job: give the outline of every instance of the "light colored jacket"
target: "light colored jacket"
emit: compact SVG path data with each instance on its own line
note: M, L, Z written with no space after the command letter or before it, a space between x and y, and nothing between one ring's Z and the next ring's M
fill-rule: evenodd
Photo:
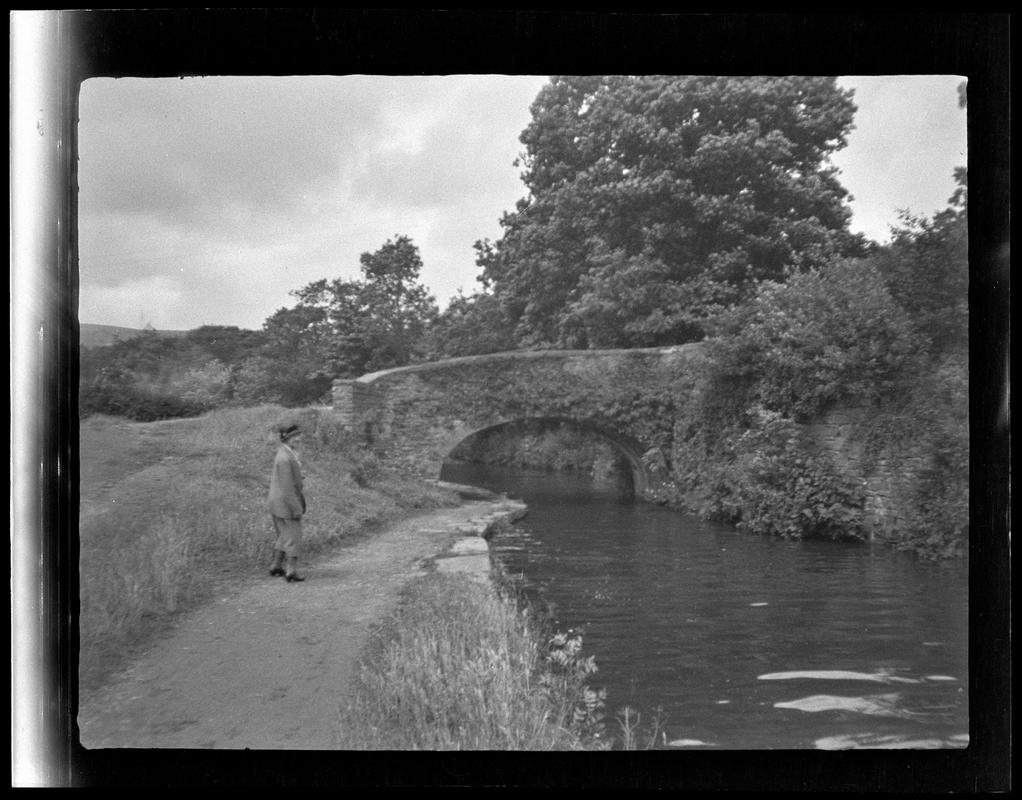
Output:
M269 511L273 516L285 519L300 519L307 509L303 491L303 477L300 463L294 452L284 444L278 448L272 469L268 501Z

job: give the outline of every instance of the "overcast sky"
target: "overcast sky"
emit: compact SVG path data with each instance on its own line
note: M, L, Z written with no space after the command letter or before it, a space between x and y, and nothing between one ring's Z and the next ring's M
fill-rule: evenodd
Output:
M525 194L514 160L523 150L518 138L530 119L529 105L547 79L543 76L467 76L225 77L173 79L93 78L81 85L79 139L80 322L173 330L214 324L256 329L279 307L294 305L289 292L319 278L361 278L359 257L401 234L412 238L423 258L422 280L442 306L461 288L468 294L477 289L474 241L500 237L499 217ZM885 242L901 208L926 216L945 207L954 189L953 168L966 164L966 113L958 107L957 76L840 77L841 85L854 89L858 111L848 147L833 157L852 196L853 229Z

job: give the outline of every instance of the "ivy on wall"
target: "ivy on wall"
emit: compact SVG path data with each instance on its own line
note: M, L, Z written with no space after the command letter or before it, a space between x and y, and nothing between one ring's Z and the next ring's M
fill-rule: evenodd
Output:
M895 547L914 551L925 557L944 558L964 555L967 549L969 529L969 461L968 364L963 354L950 354L939 359L925 362L906 384L906 391L890 398L863 426L864 469L875 473L909 454L921 462L912 480L892 481L892 492L888 498L896 524L884 535Z
M863 538L867 533L866 495L862 478L807 435L805 425L833 405L851 402L888 410L916 381L917 365L926 361L925 341L888 292L877 269L868 262L844 262L790 277L786 283L762 283L752 301L718 318L712 335L692 373L698 385L693 390L678 396L679 420L675 435L675 477L679 489L672 501L704 516L729 521L742 529L787 537ZM927 524L917 513L921 499L950 474L942 469L925 480L902 480L904 497L891 500L907 518L919 518L917 530ZM905 454L893 436L883 445L894 462ZM904 545L919 550L907 532ZM879 430L870 440L877 444L884 436ZM938 410L930 421L947 418ZM927 535L947 538L946 532Z
M793 539L816 537L832 539L861 539L865 537L863 514L864 498L860 485L836 468L830 459L807 442L805 428L778 412L756 407L746 411L744 425L734 425L700 457L689 459L676 473L680 487L687 488L682 502L706 517L732 523L741 530ZM706 445L708 437L696 437L689 443Z

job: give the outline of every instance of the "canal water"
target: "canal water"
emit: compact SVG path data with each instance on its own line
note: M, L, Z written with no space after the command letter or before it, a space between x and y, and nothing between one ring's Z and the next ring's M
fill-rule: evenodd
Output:
M789 542L748 534L651 504L623 502L614 488L602 488L577 475L448 462L442 475L445 480L489 488L526 501L529 515L490 541L492 551L510 573L521 577L527 594L551 611L556 629L583 631L583 655L594 655L598 669L592 685L607 689L606 721L613 730L614 719L625 705L640 713L643 725L659 718L658 746L700 749L962 748L968 745L967 564L931 564L879 545L825 542Z

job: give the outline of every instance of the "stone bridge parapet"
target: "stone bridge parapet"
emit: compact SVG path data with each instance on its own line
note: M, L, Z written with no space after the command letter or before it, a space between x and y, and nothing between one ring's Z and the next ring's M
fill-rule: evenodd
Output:
M380 371L349 380L335 380L333 387L333 407L344 423L364 439L426 477L437 478L444 459L468 436L498 426L531 419L567 421L598 433L614 444L632 468L636 491L643 492L665 476L675 420L673 399L701 345L691 344L673 347L613 350L555 351L521 351L457 358Z

